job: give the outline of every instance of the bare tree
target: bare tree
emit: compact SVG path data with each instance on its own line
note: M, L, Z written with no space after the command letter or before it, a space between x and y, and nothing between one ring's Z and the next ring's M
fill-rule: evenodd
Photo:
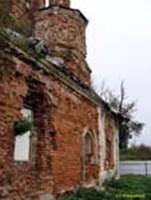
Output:
M120 94L118 95L114 94L108 87L106 87L104 80L102 83L100 94L101 98L107 102L111 108L122 115L123 119L121 120L119 125L120 129L119 133L120 143L120 148L123 149L127 148L129 138L132 138L134 134L137 135L141 134L142 130L145 124L136 120L135 119L136 105L136 101L128 102L128 97L127 99L125 88L124 81L121 82L120 87Z

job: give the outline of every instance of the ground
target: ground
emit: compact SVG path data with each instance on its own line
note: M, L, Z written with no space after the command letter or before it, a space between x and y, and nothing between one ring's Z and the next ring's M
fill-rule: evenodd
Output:
M63 198L63 200L124 200L128 199L131 200L135 199L144 200L150 200L151 198L151 189L150 191L151 185L151 177L127 175L128 176L122 176L120 180L116 181L113 181L106 183L101 191L97 191L93 189L80 189L73 195L68 195Z

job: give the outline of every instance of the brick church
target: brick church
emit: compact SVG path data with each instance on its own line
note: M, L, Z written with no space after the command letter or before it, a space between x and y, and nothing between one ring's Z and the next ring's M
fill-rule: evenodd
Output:
M86 41L85 32L88 22L85 16L77 9L70 8L70 0L51 0L45 2L44 0L13 0L9 8L10 13L16 20L26 22L23 27L31 26L31 35L28 37L18 32L11 29L6 30L9 36L9 41L3 50L3 55L0 56L0 199L5 200L51 200L57 196L75 190L79 187L100 187L104 180L118 176L118 162L119 158L118 151L118 123L120 119L120 115L112 111L106 102L103 101L93 90L91 86L91 70L86 60Z

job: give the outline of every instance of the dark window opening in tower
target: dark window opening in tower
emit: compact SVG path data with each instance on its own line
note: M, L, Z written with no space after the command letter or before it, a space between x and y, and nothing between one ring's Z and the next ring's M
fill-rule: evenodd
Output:
M31 0L26 0L26 6L29 10L31 7Z
M45 7L49 7L50 3L49 0L45 0Z

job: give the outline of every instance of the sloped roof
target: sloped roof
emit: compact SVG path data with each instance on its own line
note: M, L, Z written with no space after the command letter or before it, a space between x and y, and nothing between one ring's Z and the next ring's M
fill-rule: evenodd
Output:
M63 63L58 62L54 62L54 58L49 55L46 55L46 57L37 60L37 53L35 49L31 48L30 39L26 38L19 34L8 29L5 31L10 35L8 43L12 49L13 48L15 51L15 56L19 57L20 59L24 61L32 64L33 68L40 69L41 69L46 73L54 76L57 78L69 87L71 88L95 104L99 107L102 106L105 111L109 112L112 116L116 118L121 119L123 118L121 114L111 109L108 103L103 100L91 87L85 83L71 72ZM7 37L3 39L8 39L8 37Z

